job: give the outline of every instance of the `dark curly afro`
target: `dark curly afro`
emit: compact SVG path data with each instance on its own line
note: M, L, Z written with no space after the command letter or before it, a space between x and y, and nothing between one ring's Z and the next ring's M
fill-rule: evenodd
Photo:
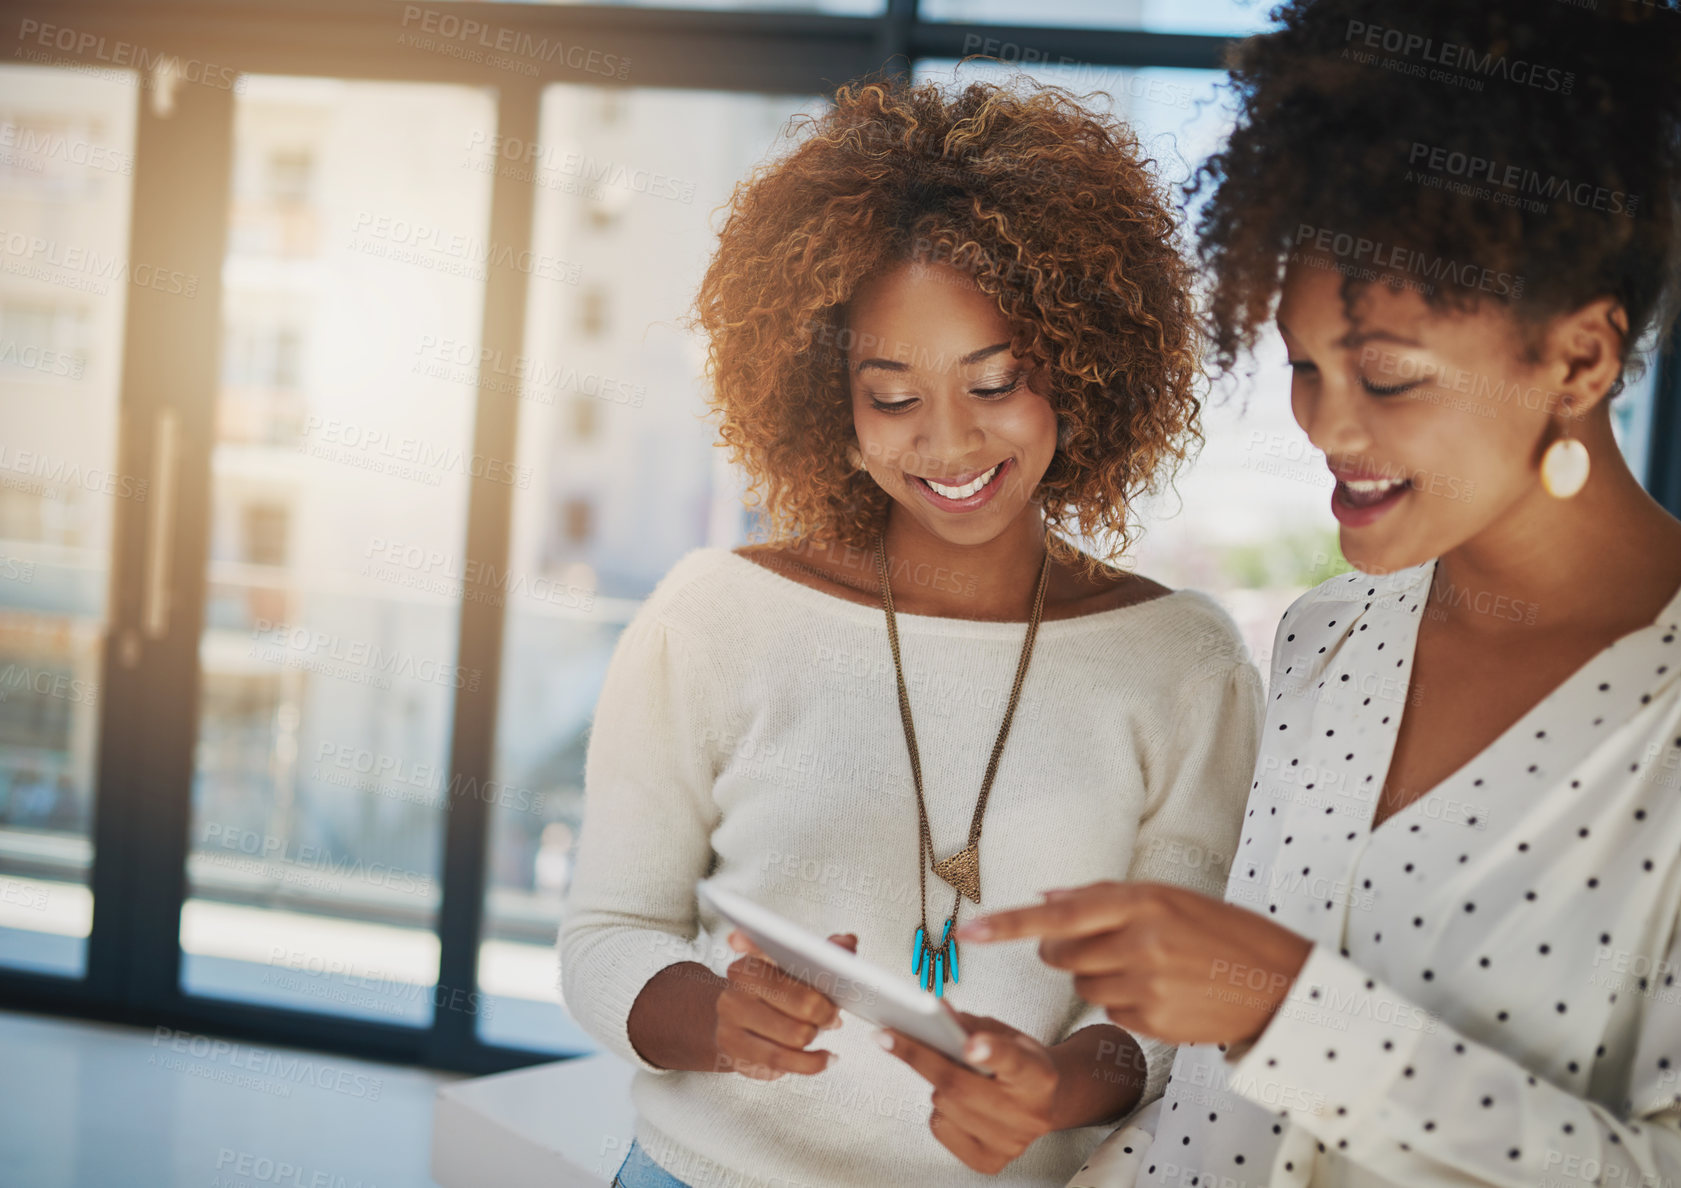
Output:
M1281 28L1235 45L1229 62L1239 115L1228 145L1207 161L1187 188L1192 195L1214 185L1198 221L1199 251L1208 274L1212 363L1230 370L1270 316L1287 260L1297 246L1329 252L1345 278L1345 299L1372 279L1410 283L1434 305L1466 308L1488 300L1505 304L1528 332L1549 317L1608 294L1620 300L1630 319L1623 361L1661 336L1673 319L1677 276L1677 203L1681 153L1681 18L1671 0L1458 0L1295 0L1272 11Z
M697 299L695 324L707 334L711 404L720 421L720 437L751 478L750 498L763 505L771 539L810 538L864 546L883 520L890 497L845 458L855 438L846 366L847 304L865 280L901 262L931 261L956 267L993 299L1012 328L1012 348L1044 366L1045 390L1065 435L1038 490L1056 556L1073 561L1076 551L1060 537L1071 532L1115 542L1107 557L1119 555L1128 539L1128 505L1172 472L1197 442L1201 373L1199 330L1174 199L1154 177L1132 131L1064 91L1022 78L1007 84L972 83L950 94L935 84L876 79L840 88L826 113L796 123L796 145L738 185Z

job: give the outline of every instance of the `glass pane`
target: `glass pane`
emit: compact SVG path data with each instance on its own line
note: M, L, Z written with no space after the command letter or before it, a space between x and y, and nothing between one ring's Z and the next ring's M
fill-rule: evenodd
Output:
M251 76L237 98L219 397L216 413L209 569L188 881L180 929L185 991L414 1025L430 1024L439 962L435 923L454 692L478 681L456 663L459 603L401 562L407 555L461 556L469 475L487 471L517 479L509 466L471 451L475 389L424 365L435 342L476 355L481 316L491 178L464 165L460 146L495 119L491 94L457 87Z
M1623 392L1613 399L1611 406L1614 435L1634 475L1644 483L1648 476L1650 459L1651 437L1659 363L1655 352L1645 357L1643 372L1629 380Z
M709 219L804 101L795 98L668 90L614 90L556 85L545 91L537 152L536 249L581 264L582 281L570 289L532 281L526 335L528 358L501 367L521 388L518 464L534 481L516 492L505 600L506 626L483 937L479 955L480 1036L488 1042L555 1051L587 1051L596 1047L567 1017L558 1002L554 943L581 810L585 732L617 634L665 571L692 547L741 543L748 525L739 480L713 445L699 380L700 345L675 325L692 299L713 242ZM525 168L526 146L503 144L501 167Z
M920 0L919 15L929 21L957 21L1022 26L1134 29L1153 32L1240 36L1260 31L1268 25L1267 14L1276 0L1041 0L1028 7L1015 0ZM1031 48L1004 39L994 46L979 44L964 47L964 53L980 53L1029 66L1038 59Z
M109 563L116 500L146 498L144 483L114 472L137 90L134 74L0 65L0 599L0 965L81 976L93 910L89 873Z

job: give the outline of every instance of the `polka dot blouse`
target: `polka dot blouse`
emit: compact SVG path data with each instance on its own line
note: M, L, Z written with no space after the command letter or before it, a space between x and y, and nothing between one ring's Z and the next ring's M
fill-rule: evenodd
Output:
M1262 912L1316 942L1283 1007L1254 1042L1226 1053L1210 1044L1180 1047L1165 1095L1113 1135L1076 1184L1221 1188L1267 1185L1361 1188L1427 1185L1681 1185L1681 613L1680 590L1652 623L1607 646L1479 754L1415 802L1370 828L1407 698L1414 643L1435 562L1383 577L1345 574L1304 595L1288 610L1277 633L1264 736L1225 900Z

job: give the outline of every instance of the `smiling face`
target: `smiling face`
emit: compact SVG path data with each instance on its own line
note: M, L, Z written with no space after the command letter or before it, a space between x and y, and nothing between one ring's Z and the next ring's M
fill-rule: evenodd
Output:
M992 540L1023 514L1039 514L1031 498L1056 452L1056 414L1041 390L1042 372L1010 351L1011 328L991 298L977 289L965 274L947 266L906 264L887 270L861 287L850 306L848 368L855 430L868 472L895 503L929 533L956 545L977 545Z
M1563 408L1580 410L1596 402L1580 391L1585 378L1569 357L1573 342L1547 340L1531 359L1511 314L1492 300L1469 312L1433 310L1416 290L1368 283L1357 296L1351 324L1342 297L1342 276L1324 260L1303 256L1291 261L1276 317L1293 369L1291 410L1315 447L1323 451L1336 482L1331 502L1345 559L1366 573L1382 573L1413 566L1453 550L1510 517L1554 514L1557 505L1539 484L1538 461L1556 435ZM1584 418L1575 417L1571 432L1585 436Z

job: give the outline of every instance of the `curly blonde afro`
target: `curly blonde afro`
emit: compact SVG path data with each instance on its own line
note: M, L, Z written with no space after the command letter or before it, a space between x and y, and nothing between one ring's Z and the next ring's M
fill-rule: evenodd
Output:
M934 83L871 80L840 88L825 114L797 118L791 151L763 164L736 188L697 299L694 323L708 338L709 399L724 443L750 478L750 501L763 508L771 539L815 539L864 546L882 523L890 498L846 457L856 440L846 367L847 304L867 279L902 263L934 261L960 269L995 302L1012 329L1012 349L1042 364L1047 397L1057 413L1062 441L1038 491L1055 550L1066 559L1075 553L1060 537L1102 538L1110 558L1130 543L1128 508L1133 498L1158 488L1199 442L1200 340L1176 208L1130 129L1059 88L1018 80L1008 84L972 83L949 94Z

